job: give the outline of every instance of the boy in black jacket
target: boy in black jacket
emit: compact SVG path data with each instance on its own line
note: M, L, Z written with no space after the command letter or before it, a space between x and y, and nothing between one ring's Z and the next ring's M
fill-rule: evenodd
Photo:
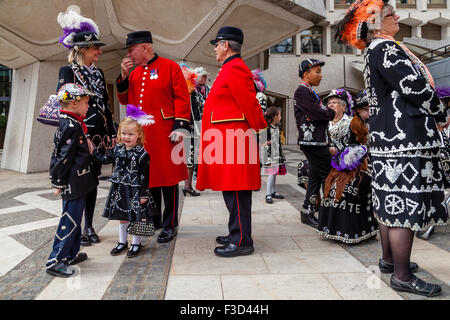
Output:
M320 188L331 169L331 156L328 147L328 137L327 133L329 121L334 119L335 112L329 108L322 105L319 97L312 87L320 84L322 77L321 68L325 63L315 59L309 59L301 62L299 66L299 76L303 79L294 95L294 109L299 135L298 141L300 148L304 153L309 163L309 179L305 199L301 213L301 222L311 226L317 229L318 221L313 214L318 209L316 204Z
M89 97L93 94L78 84L69 83L60 88L57 95L61 105L59 125L54 137L54 147L50 164L50 177L52 186L57 189L54 194L61 194L63 205L63 211L55 237L52 251L46 265L46 272L52 276L69 277L74 274L74 270L70 270L68 266L84 261L88 256L84 253L80 253L81 230L80 226L85 205L85 196L95 188L98 182L92 171L90 157L90 150L86 136L87 128L83 121L89 107Z

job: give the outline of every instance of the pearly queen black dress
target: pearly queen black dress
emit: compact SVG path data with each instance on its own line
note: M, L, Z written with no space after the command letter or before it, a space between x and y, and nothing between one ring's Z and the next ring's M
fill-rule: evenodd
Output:
M371 183L370 173L364 171L360 171L353 180L347 184L339 201L335 199L336 189L336 181L332 185L328 196L321 200L321 204L319 210L318 227L317 232L322 236L328 239L336 240L351 244L357 243L377 235L378 223L373 214Z
M138 221L149 218L153 215L155 208L154 201L148 190L149 180L149 155L142 146L136 146L127 151L125 145L117 144L111 151L104 155L97 152L94 155L95 161L105 164L114 164L113 172L109 180L111 184L104 211L102 216L111 220ZM140 198L146 198L149 200L143 205L140 204Z
M389 227L402 227L417 231L432 225L445 225L449 216L444 202L444 182L439 159L439 149L441 142L436 123L446 123L446 108L439 100L431 85L428 75L421 62L402 48L399 44L391 40L377 38L368 45L365 52L364 77L367 90L370 109L370 149L372 169L373 204L375 215L379 222Z

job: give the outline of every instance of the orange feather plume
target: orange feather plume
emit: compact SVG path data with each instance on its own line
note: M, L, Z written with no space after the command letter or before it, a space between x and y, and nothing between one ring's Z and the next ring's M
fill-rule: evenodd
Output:
M361 50L365 48L366 44L364 40L358 38L358 29L361 25L362 22L366 22L368 26L381 22L376 18L379 18L384 5L384 0L356 0L346 12L346 15L342 22L343 24L340 29L340 40L349 45L357 48Z

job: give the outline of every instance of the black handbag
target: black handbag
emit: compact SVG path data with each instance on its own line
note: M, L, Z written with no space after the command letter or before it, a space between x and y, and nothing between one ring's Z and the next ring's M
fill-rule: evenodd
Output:
M152 196L148 193L148 201L144 204L142 206L144 213L140 221L130 222L127 228L127 233L131 235L149 237L153 236L155 233L155 227L153 221L153 217L156 211L156 205Z
M150 237L154 235L155 233L155 228L153 223L149 220L149 221L130 222L128 227L127 228L127 233L131 235L138 236Z

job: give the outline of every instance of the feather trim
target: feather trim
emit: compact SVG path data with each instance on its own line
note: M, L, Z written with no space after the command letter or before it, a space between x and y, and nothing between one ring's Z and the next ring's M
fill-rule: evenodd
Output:
M71 49L74 47L74 37L77 33L84 32L94 32L99 36L99 29L96 23L92 20L88 18L83 17L77 12L70 8L64 13L60 12L57 18L58 23L63 29L64 35L60 37L59 42L63 44L66 48Z
M141 126L145 126L150 125L155 123L154 116L150 115L149 115L136 106L129 104L128 104L126 108L126 112L127 116L128 117L134 120L140 124Z

